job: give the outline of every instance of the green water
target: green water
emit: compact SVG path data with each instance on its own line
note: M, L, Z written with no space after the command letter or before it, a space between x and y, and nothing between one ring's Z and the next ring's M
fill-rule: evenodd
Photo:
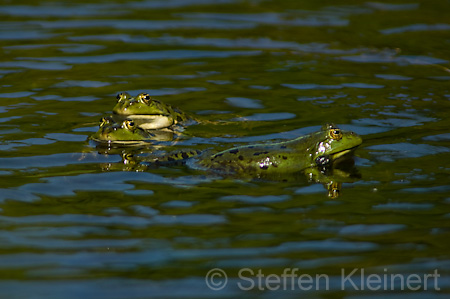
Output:
M315 297L346 298L401 297L447 297L450 290L450 132L450 92L448 63L450 42L449 1L253 1L116 1L102 1L3 1L0 5L0 237L0 298L282 298ZM324 186L301 178L290 181L264 181L223 177L185 166L161 167L138 172L123 164L119 152L106 152L85 140L98 129L98 119L111 113L117 92L146 93L205 119L232 121L221 125L205 123L187 128L187 137L176 142L159 142L157 151L187 148L219 150L250 143L290 139L316 130L328 121L360 134L365 141L355 153L355 165L362 179L343 184L341 197L329 199ZM409 286L396 280L393 286L374 283L361 290L361 270L367 275L399 274L417 280ZM204 277L213 268L221 268L228 276L227 285L216 291L209 288ZM295 284L275 281L286 271L296 268ZM303 274L315 282L300 288L296 281ZM436 272L441 276L427 279L427 285L416 281ZM137 151L138 157L148 157L150 148ZM215 275L212 286L222 287L220 277ZM352 283L343 279L356 268ZM315 279L318 274L328 279Z

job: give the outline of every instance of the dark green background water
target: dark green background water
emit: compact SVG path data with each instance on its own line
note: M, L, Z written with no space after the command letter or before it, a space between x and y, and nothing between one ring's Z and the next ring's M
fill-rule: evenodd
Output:
M415 292L396 290L388 292L395 297L446 297L450 289L450 119L450 92L448 64L450 43L449 1L230 1L182 0L150 1L42 1L13 1L1 1L0 44L0 298L103 298L298 297L303 296L360 298L385 297L384 293L340 287L341 270L365 269L366 273L424 274L439 270L439 292L430 285ZM188 167L164 167L143 172L126 171L119 155L103 155L85 139L97 129L97 119L110 113L120 90L135 94L145 91L159 99L210 119L234 119L240 122L222 126L204 124L187 129L195 137L179 142L174 148L189 147L223 149L239 144L292 138L315 130L328 121L361 134L365 142L356 152L356 166L363 177L357 182L344 184L341 197L329 200L322 185L301 180L292 182L266 182L214 177ZM281 274L285 268L298 268L300 274L327 274L330 278L330 289L317 292L293 291L241 291L237 285L240 268L262 269L264 274ZM212 291L205 285L205 273L218 266L228 273L228 285L220 291Z

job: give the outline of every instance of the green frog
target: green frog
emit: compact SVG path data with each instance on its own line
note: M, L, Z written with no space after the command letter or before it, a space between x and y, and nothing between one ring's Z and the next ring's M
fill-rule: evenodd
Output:
M193 118L177 108L154 99L147 93L142 93L133 99L128 93L124 92L117 95L117 103L113 109L114 116L119 119L124 118L132 119L138 127L146 130L168 128L178 124L185 123Z
M309 180L324 184L330 198L336 198L340 195L342 182L353 182L359 175L354 167L341 168L344 164L353 166L353 159L346 159L352 151L356 149L362 142L362 138L353 132L342 130L333 124L326 124L319 131L287 141L274 143L248 145L236 147L213 154L194 150L184 151L156 158L148 165L163 165L167 163L178 163L194 157L187 163L191 166L212 171L217 173L248 178L257 178L288 181L296 180L305 175Z
M154 135L147 131L140 128L135 124L133 120L127 119L121 123L117 123L113 121L111 117L102 118L99 126L99 130L93 135L89 139L99 143L117 144L124 145L136 145L144 143L153 139Z
M281 176L298 172L312 167L325 168L339 158L351 152L362 143L362 138L355 133L350 131L343 131L333 124L326 124L319 131L287 141L274 143L245 145L229 149L213 154L204 153L200 155L198 151L187 151L154 159L156 163L162 163L171 162L189 158L196 156L198 160L194 164L201 168L211 170L222 173L238 174L246 176L259 177L268 177Z
M313 167L325 167L340 157L352 151L362 143L362 138L353 132L341 130L333 124L326 124L318 131L289 141L274 143L247 145L228 149L204 158L199 159L198 164L202 167L222 172L233 173L250 173L254 176L259 177L283 175L298 172L305 169Z

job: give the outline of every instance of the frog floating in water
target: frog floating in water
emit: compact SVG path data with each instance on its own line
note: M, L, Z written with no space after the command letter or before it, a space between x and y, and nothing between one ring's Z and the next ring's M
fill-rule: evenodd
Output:
M128 146L143 145L161 141L174 141L174 132L166 129L158 130L145 130L136 125L134 121L130 119L126 119L118 123L110 116L104 117L100 120L99 129L96 133L89 137L89 140L92 140L100 144L107 144L117 146Z
M261 144L255 144L236 147L219 152L212 155L206 154L198 156L196 164L201 168L211 170L222 173L242 174L246 176L259 177L274 177L299 172L308 168L315 167L323 168L331 164L340 157L346 155L352 151L362 143L362 138L355 133L350 131L343 131L333 124L327 124L319 131L287 141L275 143ZM197 151L188 151L182 155L178 154L155 159L157 163L171 162L199 155Z
M135 98L131 97L128 93L123 92L118 94L117 97L118 102L113 109L114 116L120 120L121 118L125 118L133 120L137 126L143 129L150 130L160 129L173 127L175 125L188 122L189 121L194 121L194 119L179 109L170 105L151 98L149 94L145 93L141 93Z
M311 167L318 166L322 167L353 150L362 143L362 138L353 132L344 131L332 124L327 124L321 128L321 130L289 141L274 143L249 145L232 148L215 154L209 157L200 160L198 165L210 169L216 169L221 171L237 173L251 173L257 176L261 176L283 174L296 172Z
M132 120L126 119L122 123L118 123L114 122L111 117L105 117L100 121L99 129L96 133L88 138L99 143L103 143L125 145L137 145L142 144L153 139L154 135L149 132L138 127Z
M174 154L156 158L150 165L163 165L167 163L178 163L189 158L196 158L188 165L198 168L211 171L215 173L248 178L290 181L299 179L299 176L306 176L309 180L324 184L330 198L336 198L340 195L342 182L353 182L359 175L353 165L353 159L344 159L362 143L362 138L352 131L345 131L332 124L327 124L318 131L292 140L275 143L246 145L232 148L213 154L205 153L195 150L178 152ZM342 169L342 165L352 166Z

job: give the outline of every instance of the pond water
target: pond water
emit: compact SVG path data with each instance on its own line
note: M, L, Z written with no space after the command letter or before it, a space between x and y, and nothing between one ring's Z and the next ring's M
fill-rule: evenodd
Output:
M448 1L274 1L193 0L101 1L5 1L0 5L0 229L0 297L5 298L295 298L300 296L340 298L405 297L446 297L450 291L450 119L450 75L449 68L450 29ZM206 122L186 128L186 137L175 143L162 141L155 150L194 149L220 150L243 144L290 139L316 130L329 121L361 135L365 142L355 151L354 163L361 178L343 183L340 197L329 198L323 185L301 178L287 181L255 180L214 175L183 165L160 167L138 172L123 162L119 151L104 151L86 139L98 129L98 119L111 113L116 94L124 90L133 95L143 91L204 119L222 120L223 126ZM138 151L137 156L151 156L152 147Z

